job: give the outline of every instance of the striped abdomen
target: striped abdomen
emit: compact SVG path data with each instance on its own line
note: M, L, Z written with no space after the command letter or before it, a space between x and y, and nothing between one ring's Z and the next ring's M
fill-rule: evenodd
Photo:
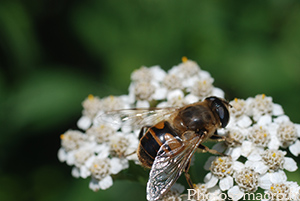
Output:
M166 141L167 140L171 138L178 138L178 136L175 130L171 127L169 122L165 121L162 121L154 126L149 128L146 132L144 136L140 139L140 142L139 147L137 152L139 159L145 167L151 168L151 167L159 149ZM165 151L171 151L171 148L167 146Z

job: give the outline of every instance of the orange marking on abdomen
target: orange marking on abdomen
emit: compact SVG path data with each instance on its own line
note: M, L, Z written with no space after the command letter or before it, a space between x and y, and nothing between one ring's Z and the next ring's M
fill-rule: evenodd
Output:
M162 122L157 123L154 127L158 129L163 129L165 126L164 121L160 121Z

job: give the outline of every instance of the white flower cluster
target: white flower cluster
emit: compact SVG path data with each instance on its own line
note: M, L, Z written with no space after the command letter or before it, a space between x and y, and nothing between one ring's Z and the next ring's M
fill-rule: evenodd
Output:
M286 157L287 152L282 150L287 148L294 156L298 156L300 152L299 140L300 134L300 125L292 123L289 118L285 115L281 106L272 102L272 98L263 94L246 100L236 99L229 102L232 106L230 113L231 119L227 127L218 132L226 136L225 142L218 143L212 148L224 153L228 156L218 157L214 156L210 157L206 164L205 168L210 171L206 176L204 180L207 188L211 188L217 185L221 191L228 191L228 196L234 200L239 200L247 193L251 193L256 192L258 188L264 189L268 193L274 195L275 186L287 186L288 191L277 191L283 193L287 196L299 193L300 187L294 182L287 181L287 177L284 170L295 172L298 168L296 162L290 157Z
M120 96L110 96L101 99L91 95L83 102L83 114L78 123L79 130L69 130L61 135L61 147L58 152L59 160L73 166L72 173L73 177L80 177L84 178L91 177L90 188L96 190L109 188L113 183L113 176L128 168L130 159L139 165L137 156L135 152L139 143L138 135L140 128L124 126L123 122L113 123L106 121L99 121L99 116L108 112L122 109L158 107L178 107L202 100L209 95L224 98L224 92L220 89L213 86L214 80L208 72L201 69L195 62L183 57L181 64L172 67L167 73L158 66L149 67L142 67L132 73L131 78L132 82L129 87L129 94ZM292 123L280 105L273 103L272 98L263 94L246 100L240 99L235 99L229 102L233 106L230 110L230 122L226 128L217 130L219 134L226 136L226 140L215 145L213 149L226 154L226 156L211 156L204 167L209 171L204 180L204 184L195 184L194 189L204 195L210 195L209 200L225 200L220 195L225 191L232 200L240 200L246 192L256 192L260 188L274 195L284 192L284 198L293 193L300 193L300 188L297 183L288 181L284 170L291 171L296 171L298 167L295 161L290 157L286 157L287 149L295 156L300 155L300 125ZM161 200L187 200L187 194L183 194L184 188L179 185L174 185L170 191ZM188 196L188 200L208 200L204 197Z
M207 96L213 95L221 97L225 97L223 91L213 86L213 79L208 72L201 70L198 64L183 57L183 62L166 72L158 66L148 67L142 67L131 74L132 83L129 87L129 94L121 96L109 96L101 99L90 94L82 103L83 109L82 116L79 120L77 125L82 130L69 130L61 135L61 147L58 152L58 156L59 160L73 166L72 173L73 177L80 177L84 178L91 177L90 188L95 191L109 188L113 183L112 176L129 167L129 161L131 160L138 164L138 159L135 152L138 146L139 141L138 137L139 129L131 128L127 126L122 126L122 123L112 123L108 121L99 121L99 116L106 112L123 109L136 108L149 108L150 106L161 107L180 106L201 100Z

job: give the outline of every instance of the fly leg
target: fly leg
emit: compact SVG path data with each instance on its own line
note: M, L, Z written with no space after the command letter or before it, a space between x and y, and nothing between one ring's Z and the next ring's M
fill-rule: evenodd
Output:
M220 142L223 141L227 144L232 144L241 145L241 142L239 142L235 140L231 137L227 135L228 136L222 136L218 135L217 130L209 139L211 140Z
M190 159L184 171L185 173L185 177L190 188L194 188L194 185L190 177L190 174L188 173L190 166L191 159Z
M214 134L208 139L220 142L221 141L225 141L226 140L226 136L221 136L217 134Z
M208 152L212 154L216 155L227 156L223 153L219 152L218 151L213 149L210 149L206 146L201 144L197 147L203 152Z

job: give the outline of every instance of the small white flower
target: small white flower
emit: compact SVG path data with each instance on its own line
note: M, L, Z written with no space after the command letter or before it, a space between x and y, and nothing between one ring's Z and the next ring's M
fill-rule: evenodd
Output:
M257 125L254 125L250 130L247 136L247 139L252 142L257 146L262 147L266 147L271 139L270 133L269 132L265 127Z
M158 66L154 66L147 68L149 67L142 66L142 67L134 71L133 72L131 75L131 80L134 82L142 82L140 81L146 82L150 82L154 80L157 81L163 81L165 76L166 76L166 72Z
M121 109L123 109L127 107L125 102L124 101L122 97L112 96L113 95L106 97L102 99L101 100L101 110L104 111L111 111Z
M230 109L230 113L231 117L238 118L245 114L246 113L247 105L246 107L246 102L242 99L235 98L234 100L229 102L229 104L233 107L231 108Z
M113 182L113 181L110 175L119 173L122 169L128 168L128 163L125 161L118 158L111 158L113 159L108 158L96 157L92 163L90 170L92 177L92 179L89 185L91 189L95 191L100 189L104 190L112 186Z
M281 145L284 149L285 148L295 143L298 137L297 131L293 123L289 121L285 122L283 122L279 124L279 127L277 131L277 136L281 143Z
M144 66L143 66L138 69L134 70L131 75L131 80L135 82L141 82L139 81L147 82L151 82L151 81L153 77L152 73L151 72L150 68L148 68Z
M274 150L266 149L262 154L262 161L268 166L271 171L276 171L283 168L284 161L284 155L287 153L280 150Z
M182 80L183 79L178 76L179 75L173 74L167 74L162 84L168 89L171 90L179 89L183 89Z
M273 104L272 99L271 97L267 97L265 94L260 94L262 95L256 95L254 99L252 99L252 103L248 106L252 108L252 112L251 113L254 119L254 120L258 120L262 115L268 114L272 114L273 108Z
M61 140L61 144L63 148L67 151L75 150L78 149L85 144L86 144L87 137L82 132L74 130L70 130L60 136Z
M134 87L134 93L137 100L152 100L152 96L154 93L156 89L156 87L152 84L148 82L138 82L140 83L136 83Z
M182 78L188 78L200 73L200 68L197 63L191 60L189 60L185 57L182 58L182 63L181 63L177 66L175 66L171 69L170 69L168 73L173 74L175 74L181 77Z
M128 154L130 154L128 150L129 147L132 143L135 144L134 148L137 148L137 144L138 142L135 136L131 135L132 136L130 139L129 134L125 135L122 133L118 133L115 135L111 136L109 144L110 144L110 148L112 152L111 154L114 156L118 156L119 158L124 157ZM131 153L132 152L135 150L131 149ZM133 140L135 141L130 141Z
M233 179L231 175L233 174L233 166L234 164L232 159L230 158L232 157L216 157L211 163L210 170L211 172L206 175L204 179L204 180L206 184L207 188L211 188L215 186L219 180L219 186L222 191L227 190L231 187L233 186Z
M94 154L93 147L84 147L80 149L75 152L74 155L75 161L74 165L77 167L85 166L85 165L88 160L93 158Z
M242 133L247 132L242 129L240 129L238 127L234 128L228 128L226 131L226 137L225 141L226 145L230 147L234 147L241 146L242 142L245 140L246 136L246 135Z
M259 181L259 174L250 168L249 167L245 167L234 173L234 178L237 185L234 186L228 190L228 195L230 198L234 200L238 200L242 198L245 193L246 192L250 192L248 193L254 192L257 190Z
M108 142L111 136L115 135L116 131L113 127L110 126L105 124L101 124L101 125L92 127L86 131L87 136L92 137L90 138L98 143L101 143Z
M191 94L195 95L199 97L199 99L202 99L212 94L213 86L213 80L211 77L210 79L198 80L195 82L191 88Z
M92 174L95 179L100 180L104 178L108 175L110 175L111 163L109 158L95 158L93 162L91 168L90 166L90 170Z
M259 174L253 170L247 167L245 167L245 168L235 173L234 176L236 182L240 189L245 192L254 192L257 190L258 186L258 182Z
M98 97L94 97L94 96L90 94L83 102L82 105L84 109L82 113L83 113L83 116L85 116L91 119L93 119L101 108L101 101Z
M291 192L289 185L284 183L273 183L268 191L271 195L271 200L273 200L280 201L278 200L285 201L290 200Z

